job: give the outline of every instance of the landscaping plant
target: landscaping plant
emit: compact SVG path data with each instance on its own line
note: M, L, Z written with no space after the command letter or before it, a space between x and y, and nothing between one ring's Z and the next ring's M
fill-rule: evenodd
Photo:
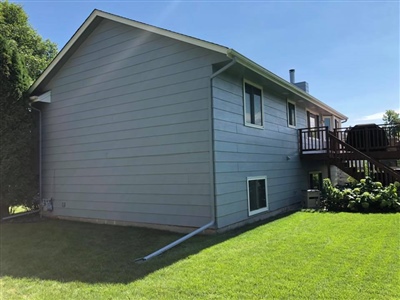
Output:
M334 187L329 179L327 178L323 180L323 189L322 194L324 199L322 202L326 209L332 211L345 211L368 212L396 212L400 211L400 183L398 182L392 183L385 187L379 182L374 182L369 176L364 179L361 179L359 183L351 186L342 188Z

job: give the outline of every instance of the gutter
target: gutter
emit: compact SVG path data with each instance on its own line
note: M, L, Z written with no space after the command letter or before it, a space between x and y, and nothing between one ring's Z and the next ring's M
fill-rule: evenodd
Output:
M309 94L278 76L252 61L238 52L232 49L228 49L226 55L230 58L236 58L239 63L244 66L255 72L274 83L282 87L296 95L304 99L317 106L322 108L343 120L347 121L348 117L342 114Z
M211 108L210 106L211 114L210 118L211 120L211 129L212 149L210 150L211 154L212 167L211 180L212 185L211 192L212 197L214 201L211 204L211 221L208 223L190 233L160 249L146 256L134 260L136 263L145 262L150 259L155 257L176 246L187 240L192 237L202 232L215 224L216 215L215 190L214 169L215 171L214 148L214 138L213 99L213 79L217 76L231 67L237 62L235 57L231 62L215 72L210 76L210 100Z

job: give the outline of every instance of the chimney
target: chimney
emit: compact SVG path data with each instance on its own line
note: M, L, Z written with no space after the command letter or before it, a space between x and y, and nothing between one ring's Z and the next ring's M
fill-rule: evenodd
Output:
M307 82L304 82L306 81L296 83L295 80L295 69L291 69L289 70L290 78L290 83L296 86L306 92L309 93L309 87Z
M299 88L303 90L308 93L309 93L309 87L307 82L303 81L303 82L294 83L294 85L295 85Z
M295 69L291 69L289 70L290 76L290 83L294 84L295 82Z

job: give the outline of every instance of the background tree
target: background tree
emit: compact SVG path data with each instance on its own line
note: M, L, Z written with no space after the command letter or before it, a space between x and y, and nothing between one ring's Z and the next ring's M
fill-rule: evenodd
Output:
M383 121L388 125L400 125L400 114L393 110L386 110L385 114L383 116Z
M33 198L38 190L37 161L35 157L37 153L36 148L34 115L29 106L29 100L26 93L29 87L57 53L56 45L47 40L45 42L28 23L28 18L21 6L7 2L0 2L0 216L8 215L10 206L19 205L24 205L28 207L34 207Z
M387 126L388 124L389 126L388 131L392 137L398 136L397 137L397 139L400 138L400 114L393 110L386 110L385 114L383 116L383 120Z

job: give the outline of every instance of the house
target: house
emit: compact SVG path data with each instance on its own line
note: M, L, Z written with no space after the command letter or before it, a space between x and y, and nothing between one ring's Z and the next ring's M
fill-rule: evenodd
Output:
M306 189L319 185L322 177L332 176L332 169L325 159L301 159L303 152L298 150L318 136L310 131L300 144L298 129L319 127L323 123L331 129L338 128L347 117L309 94L307 83L295 83L293 70L290 83L232 49L219 45L103 12L95 10L30 89L33 108L41 110L41 198L47 202L45 214L54 217L114 224L128 224L177 230L197 228L212 221L214 230L223 230L269 217L275 214L298 207Z

